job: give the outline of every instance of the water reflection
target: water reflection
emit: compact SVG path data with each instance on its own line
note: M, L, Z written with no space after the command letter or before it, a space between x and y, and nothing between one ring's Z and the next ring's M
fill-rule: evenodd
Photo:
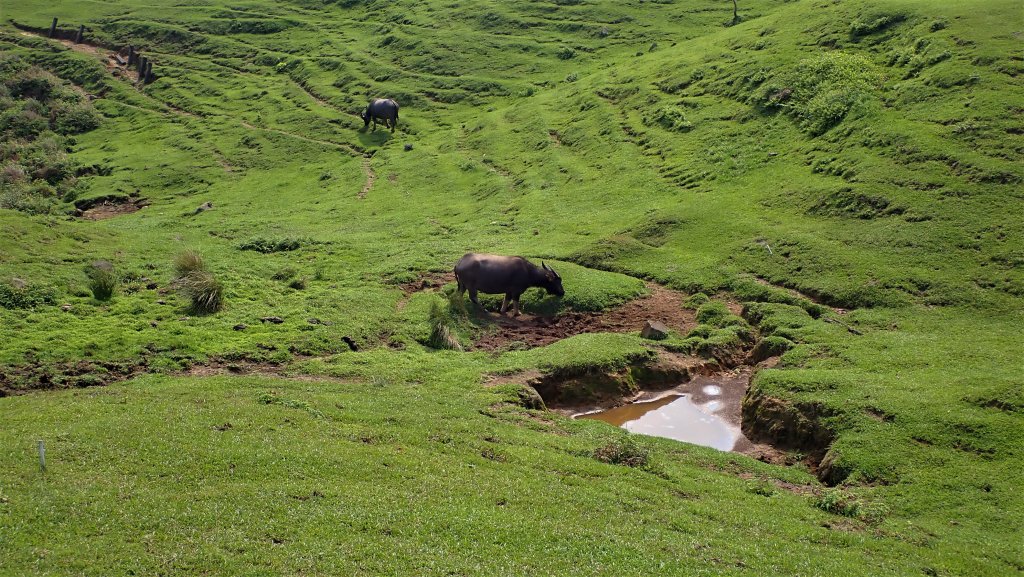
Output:
M653 401L635 403L599 412L585 415L581 417L600 420L626 429L635 433L668 438L714 448L725 451L731 450L735 444L739 434L722 419L712 414L722 408L722 402L718 400L711 400L701 405L694 404L689 395L670 395ZM710 385L703 388L703 394L710 396L721 394L721 388Z

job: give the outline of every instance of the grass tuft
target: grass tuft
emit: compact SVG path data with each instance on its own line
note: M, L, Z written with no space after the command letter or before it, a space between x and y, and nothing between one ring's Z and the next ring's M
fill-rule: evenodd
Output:
M604 463L623 465L636 468L647 468L650 464L651 450L638 444L632 437L626 436L596 449L593 454L594 458Z
M175 279L183 279L193 273L205 271L206 269L204 261L202 257L197 251L189 249L179 254L174 261Z
M95 261L86 268L86 273L89 279L88 286L95 299L99 301L107 301L113 296L119 283L119 279L111 263L107 261Z

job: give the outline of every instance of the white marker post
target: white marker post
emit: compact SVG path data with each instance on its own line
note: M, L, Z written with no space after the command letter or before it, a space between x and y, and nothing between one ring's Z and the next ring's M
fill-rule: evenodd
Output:
M38 440L37 443L39 459L39 463L41 471L45 473L46 469L45 460L45 445L43 440Z

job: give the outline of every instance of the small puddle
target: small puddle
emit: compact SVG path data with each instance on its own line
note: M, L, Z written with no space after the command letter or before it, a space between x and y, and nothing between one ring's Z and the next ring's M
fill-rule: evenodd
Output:
M577 417L599 420L638 434L667 438L717 449L723 451L745 451L751 443L743 436L739 426L740 402L746 387L745 375L728 376L720 375L716 377L700 377L656 397L605 410L578 414Z
M728 452L734 447L737 437L725 421L713 414L722 407L721 401L710 401L702 405L693 404L689 395L672 395L653 401L635 403L600 412L580 416L584 418L597 419L639 434L662 437L709 447Z

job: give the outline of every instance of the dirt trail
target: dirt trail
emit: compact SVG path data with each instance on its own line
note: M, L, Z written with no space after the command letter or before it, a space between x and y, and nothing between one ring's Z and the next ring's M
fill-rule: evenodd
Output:
M76 43L71 40L54 38L48 38L50 40L56 41L77 52L93 55L93 56L106 59L104 64L110 69L116 67L116 64L112 63L109 58L115 51L83 41L82 43ZM47 35L20 30L19 35L30 37L47 38Z
M372 188L376 179L376 175L371 166L371 156L364 156L362 164L363 169L366 175L366 181L358 196L359 199L365 199L366 195Z

